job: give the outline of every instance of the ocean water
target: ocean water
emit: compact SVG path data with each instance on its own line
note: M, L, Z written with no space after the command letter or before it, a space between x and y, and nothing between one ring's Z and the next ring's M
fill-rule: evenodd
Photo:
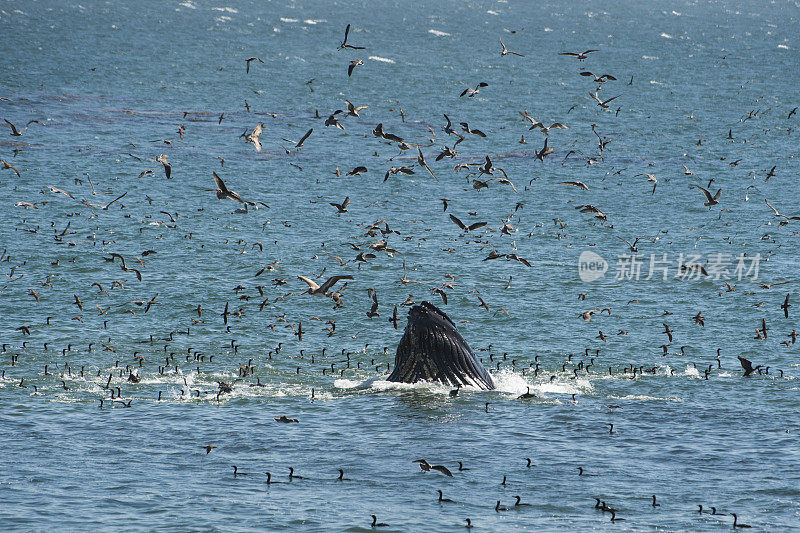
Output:
M798 2L476 2L266 2L262 1L0 2L1 116L25 131L0 130L0 157L18 170L0 170L0 524L3 530L228 531L251 530L368 531L374 513L387 531L454 531L471 520L476 530L715 530L733 527L732 512L756 530L800 530L798 347L788 335L798 327L798 231L798 139ZM385 382L405 323L408 298L431 301L448 313L498 383L495 392ZM350 274L339 309L331 299L308 296L298 275L322 279ZM253 207L216 198L212 170ZM337 115L344 130L323 124L346 100L362 107L360 117ZM458 138L445 132L445 113L464 137L454 158L434 159ZM409 149L371 135L378 123L407 142ZM529 130L522 110L548 126L558 121L569 129ZM260 153L240 136L263 122ZM487 155L513 186L479 171ZM449 467L453 477L420 470L414 459ZM763 368L745 379L737 355ZM486 226L464 233L448 215ZM438 181L416 164L418 144ZM680 271L681 262L703 265L709 275ZM379 317L369 318L371 288L377 291ZM595 506L595 497L616 510L616 521ZM337 50L349 23L349 44L366 48ZM711 207L698 187L722 193ZM384 176L388 169L407 165L416 173ZM522 258L486 260L492 250ZM157 158L163 153L171 165L170 180ZM585 72L616 77L600 85ZM311 128L313 132L298 151L291 147ZM515 53L501 57L499 38ZM584 60L559 53L591 51ZM546 140L554 152L537 160ZM456 503L437 503L437 489ZM462 132L460 121L487 137ZM458 95L484 81L473 97ZM331 207L348 197L347 213ZM605 218L577 208L593 205ZM348 63L364 60L348 78ZM788 319L780 307L789 294ZM537 398L518 400L528 388ZM348 177L356 165L369 171Z

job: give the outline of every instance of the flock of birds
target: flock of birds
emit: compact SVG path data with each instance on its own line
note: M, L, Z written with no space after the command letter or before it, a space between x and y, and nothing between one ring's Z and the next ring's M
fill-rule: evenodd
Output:
M240 388L265 387L256 373L258 364L280 359L289 362L293 372L335 377L358 376L367 371L383 376L389 371L389 345L375 357L367 343L362 351L300 349L298 354L287 354L281 341L262 358L250 358L224 370L235 377L223 380L213 369L215 355L188 343L193 328L203 328L212 320L229 335L235 335L240 322L252 309L270 309L288 298L316 297L330 302L334 311L344 307L350 284L358 281L354 274L326 275L327 266L321 273L285 275L279 259L254 272L255 287L235 286L236 303L226 302L223 310L201 303L193 307L184 324L165 334L154 333L144 340L143 348L130 354L118 354L113 335L115 314L145 315L161 303L157 293L116 304L114 298L147 276L147 258L159 253L149 248L134 256L111 252L99 259L106 268L118 267L124 275L122 279L88 280L85 287L75 286L71 304L77 314L69 320L83 323L85 313L96 309L107 335L83 348L50 340L35 344L31 339L47 339L47 327L63 317L47 316L40 321L19 323L2 332L7 338L0 351L5 366L0 377L4 383L11 380L21 389L32 389L34 394L71 392L96 398L100 407L132 407L144 397L132 398L144 376L173 377L180 387L178 400L205 399L220 402ZM451 172L466 171L468 186L477 191L501 185L519 195L531 185L516 186L507 172L493 163L494 153L464 160L457 150L474 138L489 138L491 134L462 121L456 125L444 112L441 131L427 126L429 135L413 140L399 135L382 121L370 132L385 147L400 150L383 176L384 182L401 175L446 182L444 162L458 160ZM659 367L632 363L619 367L600 365L600 348L592 347L546 368L538 355L526 364L522 357L494 353L490 345L482 362L494 372L506 367L543 380L572 379L599 373L635 379L646 374L658 374ZM519 268L531 267L530 259L490 244L491 234L512 235L518 232L519 220L513 219L526 202L514 200L508 215L495 230L490 222L448 212L452 199L440 198L442 209L462 237L489 248L483 261L504 260ZM353 264L357 269L381 256L393 258L401 254L390 240L401 234L386 220L380 220L358 231L374 243L342 243L354 252L351 260L323 245L313 258L324 257L340 268ZM42 191L46 201L18 200L15 207L32 211L54 209L53 195L69 199L69 207L90 220L100 221L101 212L123 213L127 191L106 203L94 203L62 188L48 185ZM531 160L543 163L557 153L549 135L571 128L562 122L538 120L525 109L518 112L524 123L523 131L542 135L541 148L534 149ZM273 331L287 328L300 344L311 327L323 331L328 338L337 335L337 321L310 316L291 321L284 313L265 326ZM587 96L603 113L620 114L621 108L611 109L623 95L605 96L606 85L619 81L614 75L583 70L577 73L595 86ZM368 288L364 320L387 319L394 329L401 329L404 321L400 310L415 303L415 295L389 306L390 316L386 316L376 288ZM218 200L231 200L239 206L233 213L245 215L270 206L233 191L214 169L208 179ZM0 292L32 281L30 258L20 258L3 249L0 264L6 264L5 281ZM597 141L586 153L578 148L565 153L562 162L579 156L588 166L604 162L612 139L601 134L593 123L590 128ZM324 128L345 129L345 118L358 118L370 107L344 100L346 108L315 115ZM428 284L408 278L404 259L399 284L423 287L444 305L460 284L451 274L444 283ZM29 358L32 352L43 348L45 354L62 356L61 362L46 364L34 375L16 373L21 358ZM679 352L672 351L674 333L679 326L669 310L664 311L662 355L688 355L681 346ZM296 154L312 143L321 126L314 126L297 140L285 139L275 143L287 156ZM32 312L57 281L53 273L26 289ZM784 374L783 368L772 371L768 361L754 363L739 355L743 376ZM259 122L239 136L259 154L264 150L265 123ZM794 295L789 291L774 302L768 302L778 321L789 320ZM51 240L70 247L80 245L70 223L60 229L53 221ZM8 161L29 148L17 146L12 157L0 160L5 176L2 181L19 180L26 171ZM5 119L13 138L35 136L35 127L46 127L46 121L35 119L20 127ZM710 209L725 202L722 187L712 194L711 182L705 187L694 185L702 194L702 205ZM590 215L594 223L613 229L607 214L593 204L575 205L575 209ZM478 289L468 294L475 305L496 316L510 310L487 302ZM720 349L713 363L694 365L706 380L723 370ZM447 466L416 460L421 470L451 477L455 474ZM602 51L593 49L560 52L582 64ZM800 216L784 216L765 199L780 229L800 220ZM774 338L767 333L777 326L764 319L755 327L755 339L763 341ZM578 314L586 323L605 312L612 317L612 308L599 305ZM165 180L173 179L173 167L164 153L149 160L162 166ZM336 217L350 212L350 196L329 203ZM367 47L350 43L350 28L348 24L338 50L357 52ZM23 220L20 233L39 240L47 233L43 227L31 227ZM348 77L357 76L365 63L361 57L344 62ZM474 98L490 84L482 81L453 96ZM516 495L516 503L504 507L499 499L493 509L498 513L519 510L528 505ZM511 50L500 37L498 53L503 61L526 55ZM595 510L610 514L611 522L620 522L617 509L598 499ZM636 254L641 243L657 241L653 236L638 236L631 242L616 234ZM784 327L780 334L787 350L796 343L797 330ZM337 166L335 175L356 176L370 172L365 165L356 165L342 173ZM263 61L256 56L245 58L245 76L255 72ZM577 179L555 183L590 192L593 186ZM236 249L264 249L263 242L230 241ZM706 318L700 309L694 316L680 318L704 329ZM115 362L102 367L91 363L98 351ZM181 218L176 212L160 211L170 220L164 225L176 227ZM660 179L650 173L641 173L653 187L647 194L654 195ZM300 281L307 289L281 292L283 286ZM301 423L298 419L283 415L275 417L277 423ZM438 504L456 504L438 489ZM747 528L735 513L731 513L734 528ZM236 359L240 345L232 339L229 352ZM305 479L290 468L287 482ZM604 344L612 334L598 330L597 339ZM742 290L726 282L719 293ZM388 527L373 514L371 527ZM191 133L182 125L176 130L180 139ZM554 227L561 233L567 224L554 218ZM54 270L68 265L69 260L51 262ZM529 390L517 398L523 400L538 398ZM763 290L789 282L760 283ZM156 167L143 170L139 176L156 175ZM175 349L181 336L185 338L186 350ZM87 175L92 197L96 196L95 185ZM233 465L233 477L247 476ZM337 482L350 481L340 469ZM75 177L75 185L86 189L83 179ZM505 289L516 288L509 274ZM147 159L127 152L130 157L142 163ZM269 282L260 282L264 273L274 276ZM765 176L765 182L775 175L775 166ZM225 158L220 158L219 174L224 172ZM698 264L696 275L709 276ZM267 484L279 483L267 472ZM84 356L85 363L75 362L74 355ZM206 455L217 447L204 444ZM460 462L455 476L467 469ZM577 299L586 301L588 293L579 293ZM112 249L115 244L103 242L103 249ZM191 384L186 377L194 372L197 376ZM166 401L159 389L156 401ZM652 495L652 508L661 506ZM529 143L521 133L520 145ZM174 140L161 140L167 148ZM466 519L466 528L473 527L471 519ZM684 165L685 175L695 175ZM787 111L790 120L797 108ZM723 515L713 506L712 515ZM227 119L220 113L218 125ZM324 328L316 328L316 322L324 322ZM629 334L621 328L615 335ZM199 384L213 382L215 388ZM579 475L588 475L579 466ZM248 114L251 106L244 100Z

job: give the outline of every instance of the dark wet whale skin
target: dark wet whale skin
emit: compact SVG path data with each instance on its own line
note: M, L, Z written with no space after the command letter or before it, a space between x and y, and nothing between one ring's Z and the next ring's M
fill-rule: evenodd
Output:
M451 320L445 313L426 301L411 308L408 315L408 321L402 338L397 349L394 369L388 380L395 382L413 383L419 381L436 381L453 386L464 385L472 385L488 391L495 388L492 378L476 357Z

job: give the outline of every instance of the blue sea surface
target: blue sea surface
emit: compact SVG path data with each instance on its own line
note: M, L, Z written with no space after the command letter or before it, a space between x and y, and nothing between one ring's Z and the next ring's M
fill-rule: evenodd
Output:
M733 514L757 531L800 531L800 360L792 332L800 327L798 140L800 5L796 1L554 2L443 0L435 2L203 0L132 2L0 1L0 117L23 132L0 125L0 229L0 528L4 531L371 531L372 514L386 531L460 531L470 519L476 531L712 531L733 526ZM490 392L431 383L387 383L410 305L426 299L446 312L491 374L498 388ZM334 274L354 277L337 283L343 304L306 294L302 275L320 283ZM217 199L213 172L251 205ZM421 470L414 459L448 467L453 477ZM373 136L376 125L406 141L403 145ZM262 122L261 151L245 138ZM450 219L451 213L465 224L488 223L465 233ZM745 378L739 355L761 368ZM435 177L417 164L419 147ZM446 115L464 140L445 131ZM348 116L346 100L366 108ZM379 316L368 318L373 299L376 290ZM523 112L550 129L533 129ZM324 123L334 111L343 129ZM339 50L348 23L350 46ZM458 153L436 160L446 145ZM386 172L407 165L415 174ZM349 197L346 213L334 208Z

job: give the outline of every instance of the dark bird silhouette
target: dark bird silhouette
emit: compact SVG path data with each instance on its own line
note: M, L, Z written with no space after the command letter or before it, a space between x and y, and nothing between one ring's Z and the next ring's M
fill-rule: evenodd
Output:
M351 26L349 23L346 27L343 41L340 44L338 48L340 50L346 48L361 50L365 49L364 47L360 47L348 44L347 42Z
M744 377L749 376L760 368L762 368L762 365L758 365L757 367L753 367L751 361L741 356L737 356L744 370Z
M738 517L736 513L731 513L734 519L733 527L736 528L751 528L752 526L746 524L740 523L738 523Z
M375 515L371 515L372 519L371 527L375 528L376 527L389 527L389 524L385 523L378 523L377 520L377 516Z
M447 498L443 498L443 494L441 490L437 490L438 496L438 503L456 503L452 500Z
M368 171L366 167L364 166L358 166L346 173L346 175L351 176L356 176L360 174Z
M335 110L332 114L328 116L324 123L326 127L330 126L334 126L339 129L344 130L343 126L336 117L336 115L344 112L341 110Z
M341 204L330 202L330 205L337 208L338 213L344 213L348 212L347 208L350 202L349 196L344 199L344 200Z
M699 186L694 186L699 189L703 193L707 200L704 205L708 207L719 204L718 200L721 194L721 189L719 189L713 197L709 191L704 188Z
M255 60L263 64L264 63L260 58L253 56L255 57L250 57L245 60L246 62L246 73L248 73L249 75L250 63Z
M583 52L576 53L574 52L562 52L558 55L564 55L576 57L579 61L583 61L587 58L589 53L600 51L596 49L591 49Z
M552 147L548 147L548 138L545 138L544 144L541 150L536 152L536 159L537 159L543 162L544 157L550 154L554 151Z
M598 76L593 73L588 71L585 71L580 73L581 76L589 77L593 77L593 81L597 83L604 83L607 81L616 81L616 79L613 75L605 74Z
M487 225L487 222L477 222L472 224L468 226L463 223L462 221L452 214L448 215L452 221L460 228L464 231L467 232L474 230Z

